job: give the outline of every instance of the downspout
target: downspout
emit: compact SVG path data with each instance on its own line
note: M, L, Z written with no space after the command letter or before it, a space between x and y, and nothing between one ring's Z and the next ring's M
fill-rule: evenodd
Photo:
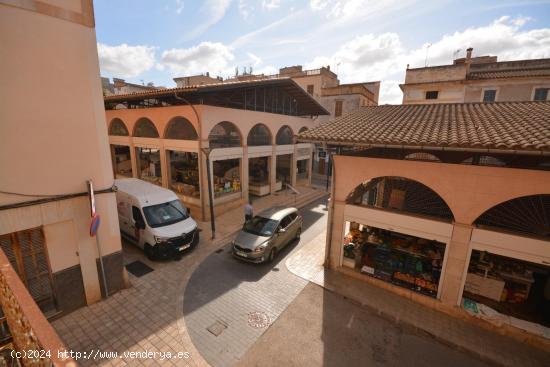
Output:
M334 162L334 157L332 157L332 171L331 186L328 209L327 227L326 242L326 249L324 263L324 268L330 268L330 257L332 245L332 239L333 215L335 196L335 186L336 168ZM341 152L339 145L337 148L337 153Z
M200 120L200 116L194 105L184 98L177 95L177 92L174 92L174 96L177 100L181 100L182 101L191 107L195 115L197 120L198 130L198 137L199 149L198 153L200 158L201 149L202 133L202 124ZM201 192L200 198L201 202L201 220L205 220L204 213L204 196ZM200 164L200 159L198 161L199 169L200 171L201 162ZM199 181L201 182L200 189L202 189L202 179ZM206 168L209 169L209 167Z

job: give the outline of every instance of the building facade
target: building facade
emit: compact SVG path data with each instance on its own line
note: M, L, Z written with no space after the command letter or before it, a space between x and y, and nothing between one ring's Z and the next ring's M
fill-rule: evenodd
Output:
M527 330L533 339L546 344L550 327L550 299L547 290L550 285L550 147L547 133L550 126L550 102L515 102L517 103L416 105L365 107L334 121L298 135L299 141L334 144L342 152L335 156L326 248L326 266L392 291L433 308L459 315L469 312L480 317L488 310L507 332L520 333L517 328ZM350 144L359 149L344 153Z
M215 215L221 214L246 202L250 195L263 196L282 189L287 185L310 185L312 145L308 143L296 144L293 136L316 125L312 117L328 112L291 80L278 79L196 86L122 96L105 97L107 120L114 170L117 177L137 177L174 190L198 218L209 220L209 198L206 172L210 171L212 179Z
M109 294L125 286L121 247L108 139L103 106L92 5L92 1L60 2L0 2L0 40L3 56L0 62L2 110L0 129L0 165L4 172L0 181L0 246L36 302L47 316L63 313L100 300L104 291L99 259L101 252ZM96 209L101 218L98 243L90 234L91 210L87 192L87 180L92 180L96 191Z
M524 101L543 101L550 100L550 59L539 59L497 62L497 56L490 56L472 57L473 49L469 48L466 57L454 60L453 65L434 66L411 69L407 68L405 83L400 85L403 92L403 104L466 103L489 102Z

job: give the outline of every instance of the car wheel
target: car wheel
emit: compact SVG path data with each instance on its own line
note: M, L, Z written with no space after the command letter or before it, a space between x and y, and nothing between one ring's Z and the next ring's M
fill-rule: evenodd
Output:
M154 252L154 250L152 246L146 243L144 247L144 250L146 255L149 260L154 261L156 258Z
M269 254L268 261L269 262L271 263L274 259L276 256L276 248L273 248L270 252Z
M295 239L298 239L299 241L301 234L302 229L303 228L299 227L296 232Z

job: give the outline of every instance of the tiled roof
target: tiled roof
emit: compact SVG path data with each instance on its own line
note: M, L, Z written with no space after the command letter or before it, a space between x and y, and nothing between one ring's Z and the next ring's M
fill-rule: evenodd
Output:
M550 151L550 102L499 102L495 103L470 103L415 105L391 105L364 107L313 129L298 134L298 141L322 142L380 146L421 146L427 148L470 148L525 151Z
M509 78L520 77L550 77L550 68L546 68L544 69L531 69L509 70L496 70L492 71L472 72L468 73L468 79L472 79L476 80L485 79Z

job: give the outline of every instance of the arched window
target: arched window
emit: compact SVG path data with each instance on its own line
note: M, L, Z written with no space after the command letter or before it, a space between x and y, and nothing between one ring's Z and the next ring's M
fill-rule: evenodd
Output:
M140 118L136 123L134 130L133 136L136 137L159 138L159 134L154 124L147 118Z
M109 128L109 135L116 136L129 136L129 134L128 130L126 126L122 120L118 118L114 118L111 122Z
M191 140L197 140L198 136L196 131L192 124L186 119L182 117L173 117L169 122L166 128L164 138L168 139Z
M293 133L289 126L285 125L286 126L281 127L278 132L276 136L276 144L279 145L284 145L293 144Z
M480 155L482 156L478 156L470 157L461 162L464 164L479 165L484 166L492 166L501 167L506 166L506 163L500 159L492 156Z
M269 129L263 124L256 124L250 131L247 138L247 146L254 146L271 145L271 133Z
M304 132L308 130L308 128L304 126L305 127L302 127L300 128L298 133L300 133Z
M241 146L241 136L239 131L237 127L232 123L227 121L223 121L214 126L210 132L208 139L210 148L215 148L236 147Z
M421 183L402 177L379 177L361 184L354 189L348 196L346 200L347 204L357 205L402 212L450 221L454 218L451 210L444 200L433 190Z
M533 235L541 237L550 238L550 194L542 194L516 198L502 203L493 207L478 217L474 223L478 226L496 228L511 232L515 232L521 234Z
M427 161L436 162L440 162L439 158L438 158L434 155L430 153L424 152L415 152L417 153L412 153L405 156L404 159L407 160Z

